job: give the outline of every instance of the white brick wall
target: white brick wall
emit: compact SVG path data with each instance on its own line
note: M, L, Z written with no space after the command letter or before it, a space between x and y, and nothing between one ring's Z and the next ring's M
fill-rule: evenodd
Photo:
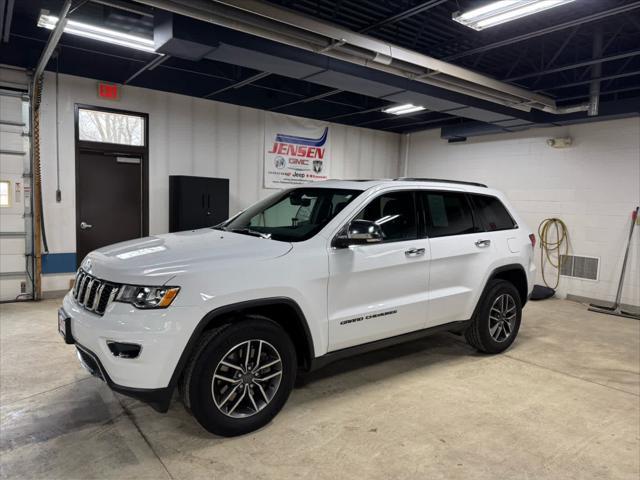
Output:
M450 144L439 138L439 131L428 131L411 135L406 170L408 176L458 179L484 182L506 194L531 228L535 231L543 218L558 217L567 222L573 254L600 257L600 278L597 282L561 277L559 295L571 294L606 300L614 300L630 221L630 213L640 202L640 117L634 118L562 127L537 129L516 133L473 138L463 143ZM623 303L640 305L640 226L636 226L633 240L623 294ZM573 145L565 149L554 149L546 145L546 139L566 136L573 137ZM548 270L552 279L555 272Z

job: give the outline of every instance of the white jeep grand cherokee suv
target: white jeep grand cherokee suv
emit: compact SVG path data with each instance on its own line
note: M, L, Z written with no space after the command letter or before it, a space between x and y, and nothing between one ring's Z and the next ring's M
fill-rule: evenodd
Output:
M160 412L166 412L177 386L185 405L204 428L227 437L250 432L268 423L286 403L297 373L309 371L341 358L441 331L463 332L469 343L482 352L497 353L509 347L518 333L522 309L532 288L535 272L533 253L535 238L500 193L480 184L424 179L400 179L367 181L326 181L278 192L215 227L139 239L106 247L90 253L81 264L73 290L66 295L58 316L58 328L67 343L75 344L81 364L116 391L147 402Z

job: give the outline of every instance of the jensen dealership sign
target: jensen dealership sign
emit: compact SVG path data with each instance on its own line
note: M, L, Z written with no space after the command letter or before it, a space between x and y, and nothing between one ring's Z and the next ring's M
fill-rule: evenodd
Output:
M324 124L300 118L285 117L277 114L267 114L265 130L264 155L264 180L265 188L281 188L316 181L326 180L328 176L330 159L330 134L329 127Z

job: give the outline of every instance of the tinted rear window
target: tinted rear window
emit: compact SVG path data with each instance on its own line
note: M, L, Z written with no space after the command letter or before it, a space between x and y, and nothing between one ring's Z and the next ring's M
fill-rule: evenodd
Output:
M428 237L437 237L466 234L475 232L475 228L470 206L465 194L454 192L424 192L422 195L425 209L428 215L427 230Z
M478 213L479 221L486 231L492 231L512 229L517 226L506 208L498 198L485 195L472 195L474 205Z

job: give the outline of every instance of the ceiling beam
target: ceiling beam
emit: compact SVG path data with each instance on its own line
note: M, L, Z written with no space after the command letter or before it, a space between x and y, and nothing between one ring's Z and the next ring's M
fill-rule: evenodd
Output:
M511 63L511 65L507 73L506 77L510 77L522 60L528 55L529 51L529 49L525 47L521 49L519 54L515 61Z
M442 122L449 122L453 120L458 120L461 118L459 117L448 116L450 117L440 117L435 119L425 120L407 123L402 123L404 124L390 126L380 128L383 130L387 130L403 128L410 126L419 125L423 125L434 124Z
M633 58L628 58L623 64L619 66L619 67L613 75L614 77L618 74L625 72L628 66L631 62ZM615 79L615 78L609 80L605 86L605 88L606 88L612 85Z
M603 96L620 93L623 93L633 91L640 90L640 84L637 86L629 87L625 88L617 89L606 91L601 91L600 95ZM568 101L586 98L590 97L588 92L581 95L577 95L566 97L558 98L557 101L560 102Z
M214 96L218 94L229 90L242 88L242 87L250 84L256 81L271 75L271 72L261 72L257 74L222 88L212 92L204 96L204 98L209 98Z
M34 88L37 82L39 82L44 70L59 42L67 23L67 14L70 9L72 1L70 0L66 0L61 9L58 15L59 19L55 27L51 32L35 69L32 80Z
M565 38L562 44L556 51L550 60L546 63L545 68L548 69L551 67L564 51L569 43L577 33L580 27L580 25L574 27L571 31Z
M0 12L2 18L0 18L0 31L2 31L2 41L8 44L11 27L13 15L15 0L3 0L2 5L0 5L0 8L2 8L2 12ZM7 7L5 9L5 2Z
M387 18L358 30L358 33L362 34L374 30L383 26L392 24L428 10L438 5L443 3L448 0L430 0L426 2ZM325 53L336 48L343 46L345 42L341 40L339 41L335 41L326 47L319 50L318 53Z
M327 92L310 97L303 98L301 99L284 104L276 106L269 110L277 110L291 106L303 103L307 103L326 98L343 92L339 89L335 89Z
M548 86L542 89L536 90L536 92L540 92L560 89L578 86L590 84L594 81L601 81L613 80L633 76L640 75L640 69L635 71L627 72L618 74L594 78L587 80L581 81L558 85Z
M606 52L610 45L614 42L621 32L625 26L624 22L620 22L620 23L613 34L608 35L608 38L603 47L602 52ZM579 74L577 80L581 80L587 76L591 70L591 68L586 68L583 72ZM633 18L633 16L626 16L626 18Z
M417 14L424 12L441 4L446 2L448 0L429 0L397 14L370 25L358 31L358 33L365 33L375 29L401 21Z
M359 111L337 115L330 117L326 118L325 121L330 121L346 117L375 112L377 111L381 111L386 106L377 106L377 107L361 110L357 110Z
M99 4L110 7L122 10L128 11L135 14L150 18L153 18L153 11L149 8L143 7L139 5L133 5L129 2L124 1L120 0L89 0L93 3Z
M428 10L438 5L443 3L448 0L430 0L426 2L375 23L359 30L358 33L365 33L383 26L392 24L417 14ZM316 96L277 106L271 110L275 110L291 106L296 104L308 102L328 97L342 92L342 90L337 89ZM319 50L319 53L325 53L337 47L344 45L343 41L336 41L324 48ZM339 118L345 115L339 115L331 118ZM346 115L361 113L362 112L355 112ZM379 110L377 108L371 111Z
M354 124L356 126L360 126L383 122L386 121L390 121L394 122L399 120L408 119L413 119L415 120L424 119L426 115L430 115L438 112L428 110L424 110L413 114L403 115L395 115L387 114L385 117L366 121Z
M5 14L7 4L7 0L0 0L0 41L3 41L4 34L2 33L4 32Z
M172 57L169 55L162 55L155 58L145 65L132 75L123 82L124 85L128 84L137 77L146 71L151 71Z
M501 47L514 44L526 40L580 25L586 23L592 22L640 8L640 1L636 1L626 5L585 16L562 23L531 32L506 39L444 57L443 60L448 61L455 60Z
M75 50L93 55L99 55L144 65L144 61L136 58L113 54L102 51L84 48L62 43L58 43L60 47L67 49ZM236 79L221 75L180 67L161 64L155 65L160 69L164 69L187 73L209 78L213 78L229 82L236 82ZM305 98L304 94L290 90L285 90L269 86L251 83L251 87L262 89L296 97ZM13 36L19 38L40 43L47 43L43 40L38 38L26 36L18 34L13 34ZM327 98L327 102L350 107L356 109L362 106L350 104L343 102L337 102ZM378 107L373 110L378 110L384 107ZM367 113L363 111L360 113Z
M626 58L640 55L640 49L596 59L593 59L566 65L518 76L505 79L502 81L512 82L528 78L536 77L545 75L583 67L592 65Z
M79 2L71 8L68 14L69 16L71 15L85 4L89 2L91 0L79 0Z

